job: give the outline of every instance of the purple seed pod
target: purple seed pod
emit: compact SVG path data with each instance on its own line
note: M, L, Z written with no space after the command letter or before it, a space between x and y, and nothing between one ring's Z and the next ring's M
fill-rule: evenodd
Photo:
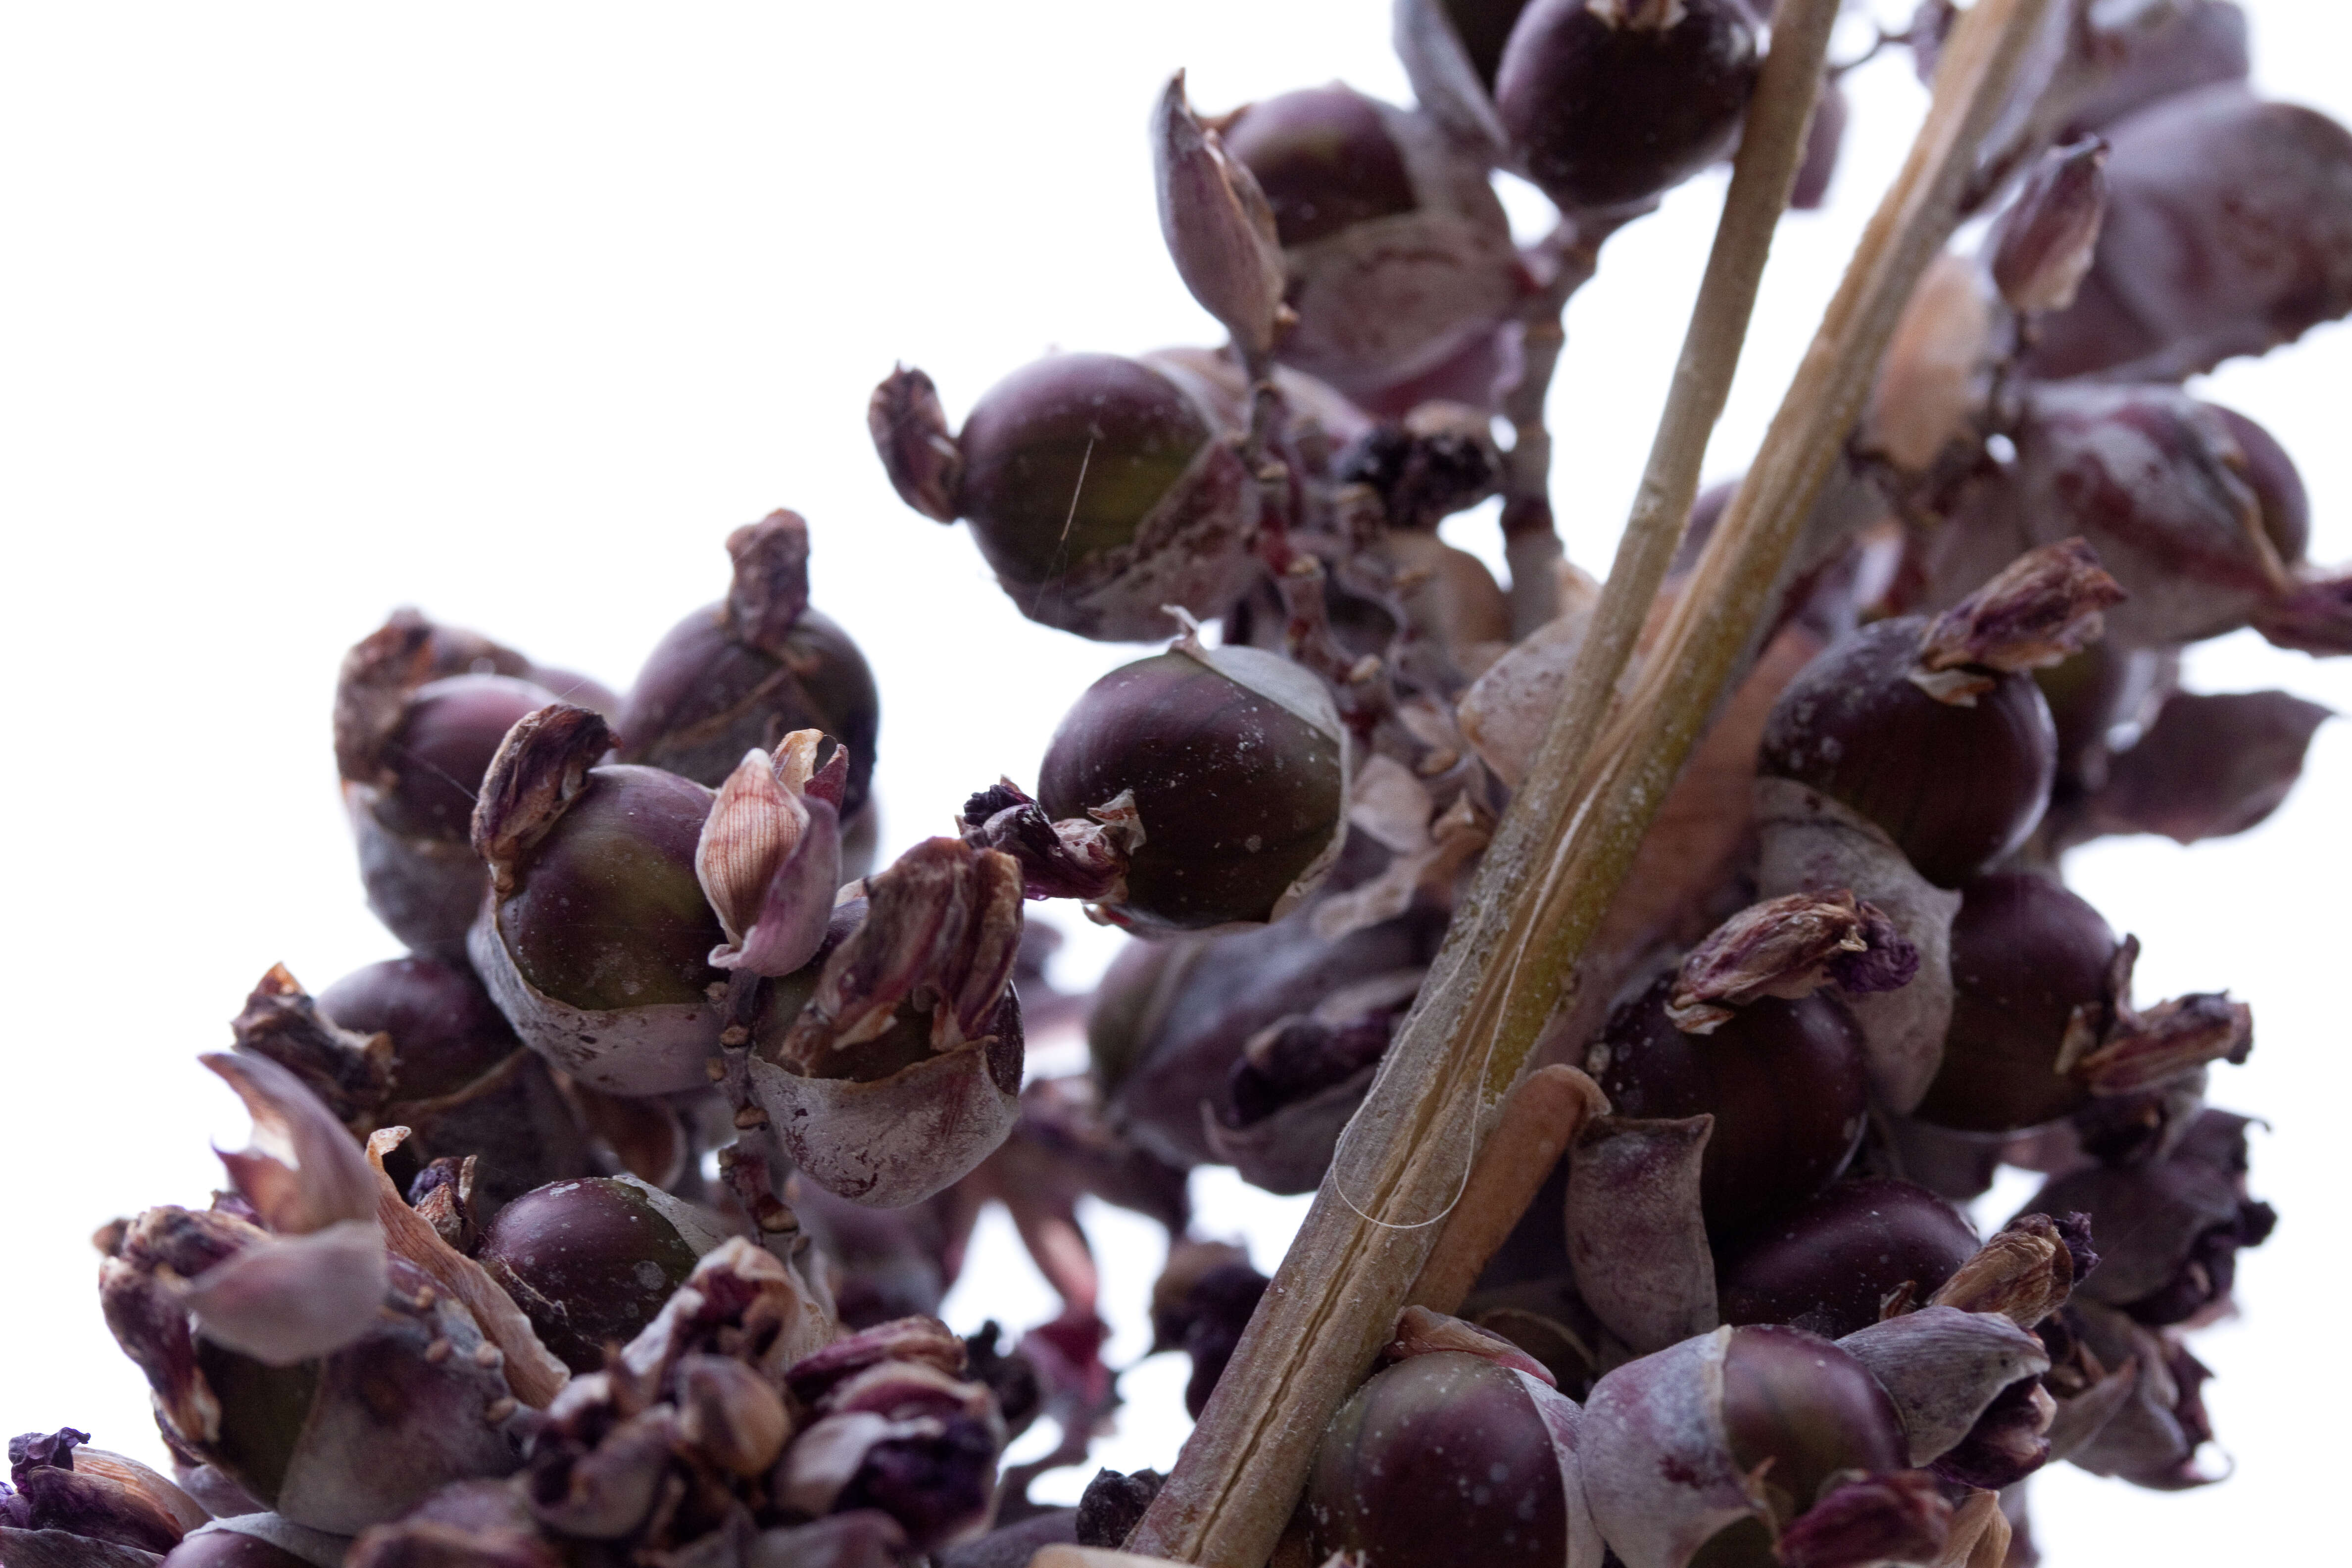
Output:
M2034 1201L2035 1211L2087 1211L2101 1266L2080 1288L2080 1295L2152 1328L2191 1321L2228 1299L2239 1247L2261 1245L2276 1223L2275 1210L2246 1196L2246 1118L2210 1109L2189 1128L2178 1145L2161 1158L2126 1167L2093 1165L2050 1181Z
M1349 742L1328 690L1299 665L1252 647L1206 647L1189 636L1168 652L1125 666L1096 682L1062 720L1041 767L1038 801L1048 817L1120 824L1128 850L1124 887L1104 897L1102 907L1118 923L1147 931L1189 931L1278 919L1311 893L1334 863L1345 835Z
M210 1516L176 1484L136 1460L85 1446L89 1435L68 1426L52 1433L28 1433L11 1438L7 1446L14 1490L0 1487L0 1546L10 1563L38 1568L52 1563L113 1568L124 1548L150 1564Z
M2332 710L2279 690L2210 695L2176 691L2166 699L2144 735L2109 761L2105 783L2084 802L2085 837L2098 833L2159 833L2182 844L2243 832L2266 819L2284 800L2300 775L2311 738Z
M2352 136L2312 109L2258 100L2238 82L2167 97L2109 126L2108 210L2096 254L2072 308L2045 317L2025 366L2035 376L2053 379L2097 374L2116 381L2177 381L2239 354L2261 354L2352 310Z
M253 1496L299 1524L346 1535L394 1515L449 1479L509 1474L519 1461L504 1428L516 1409L498 1348L483 1338L467 1310L403 1258L389 1259L387 1283L340 1349L276 1365L219 1342L200 1312L192 1322L180 1280L204 1280L268 1243L263 1233L227 1217L164 1207L134 1219L100 1276L101 1300L110 1328L155 1391L159 1419L173 1445L216 1467Z
M1486 1354L1449 1348L1413 1353L1374 1374L1339 1408L1320 1440L1304 1502L1318 1555L1343 1551L1370 1568L1470 1568L1478 1564L1599 1566L1603 1548L1587 1513L1580 1471L1581 1412L1526 1362L1497 1348Z
M2089 541L2127 595L2109 616L2109 633L2126 647L2195 641L2245 625L2258 608L2288 590L2285 568L2299 559L2307 513L2299 481L2255 426L2168 387L2082 384L2034 388L2017 430L2016 511L2025 531L2036 542L2074 535Z
M2230 0L2190 0L2168 7L2171 16L2109 36L2106 68L2096 89L2072 106L2070 127L2062 141L2101 129L2161 100L2220 83L2245 81L2250 68L2247 21L2242 8Z
M1186 100L1183 71L1179 70L1165 88L1152 116L1150 138L1161 232L1180 274L1198 302L1224 326L1251 363L1260 363L1272 349L1284 317L1284 273L1275 213L1248 164L1229 152L1219 132L1204 127Z
M1253 553L1256 498L1247 469L1204 394L1182 372L1108 354L1068 353L1051 356L1004 377L971 407L960 436L949 437L927 376L902 366L877 390L869 420L899 493L927 515L961 516L1008 597L1032 620L1097 639L1142 641L1165 634L1168 604L1213 616L1243 594L1261 570Z
M826 940L805 968L772 984L749 1064L752 1092L804 1176L843 1197L881 1208L922 1202L969 1173L1006 1139L1017 1121L1024 1044L1018 999L1010 984L1022 931L1020 869L1012 857L941 837L921 842L866 884L866 897L836 907Z
M1583 1487L1601 1533L1627 1568L1682 1568L1691 1563L1848 1564L1934 1559L1949 1533L1951 1510L1926 1479L1906 1468L1905 1431L1887 1394L1861 1363L1825 1339L1787 1327L1719 1329L1624 1364L1599 1381L1584 1411Z
M1889 1300L1925 1301L1978 1252L1978 1240L1965 1217L1955 1207L1924 1189L1900 1181L1872 1178L1839 1183L1729 1251L1717 1266L1722 1318L1732 1324L1786 1323L1830 1337L1841 1337L1878 1321Z
M488 878L467 837L475 795L507 731L524 715L558 699L553 691L505 673L438 673L436 628L414 612L402 612L348 652L339 679L334 714L336 757L370 907L407 946L422 951L455 952L477 912Z
M1717 1017L1705 1033L1686 1032L1675 1016L1689 972L1661 980L1614 1014L1587 1063L1618 1115L1634 1118L1713 1117L1700 1174L1700 1205L1710 1234L1737 1235L1813 1195L1840 1174L1858 1146L1867 1115L1867 1080L1860 1030L1836 996L1822 992L1789 1001L1765 994L1738 1007L1708 1007Z
M1783 690L1765 728L1760 764L1764 772L1811 785L1853 806L1885 828L1925 876L1942 885L1953 884L2022 843L2045 808L2055 769L2055 734L2046 704L2025 672L2060 663L2102 636L2105 612L2124 595L2083 540L2069 538L2027 551L1930 622L1913 617L1876 623L1830 648Z
M1987 243L1990 273L2010 308L2023 315L2062 310L2071 304L2093 258L2105 211L2107 144L2097 137L2090 137L2047 153L1995 225Z
M845 822L856 816L866 800L878 733L878 700L871 671L856 644L841 627L809 605L807 523L796 513L780 510L729 536L733 577L727 598L678 622L646 660L615 725L620 762L659 768L716 789L754 748L775 751L791 731L816 729L848 751L848 779L835 803Z
M524 1042L562 1071L616 1095L647 1095L703 1088L723 1022L712 994L727 978L709 959L728 939L698 881L695 856L714 797L700 784L650 766L598 764L610 736L603 721L586 710L558 704L528 716L510 732L486 778L474 825L474 842L492 871L492 886L467 940L474 967Z
M2095 1095L2124 1094L2148 1088L2218 1059L2242 1060L2251 1045L2251 1011L2221 995L2186 995L2141 1013L2129 1005L2129 980L2137 952L2136 938L2118 942L2095 909L2049 879L2030 873L1995 873L1969 884L1952 930L1953 1016L1942 1068L1916 1112L1923 1121L1960 1131L1991 1132L2036 1127L2078 1111Z
M1871 1088L1879 1100L1898 1114L1916 1104L1940 1065L1950 1014L1949 928L1960 897L1929 884L1878 824L1817 790L1790 780L1763 775L1753 782L1751 808L1758 839L1757 891L1769 897L1839 892L1856 898L1891 928L1884 947L1891 959L1906 947L1916 958L1908 979L1890 990L1843 989L1841 999L1860 1029Z
M1238 109L1223 124L1225 147L1255 177L1270 205L1286 280L1285 298L1296 319L1275 345L1276 356L1378 414L1402 415L1417 383L1490 342L1512 318L1531 283L1480 158L1465 153L1428 115L1396 108L1335 84L1287 93ZM1465 399L1491 411L1492 397Z
M604 1364L606 1346L625 1343L646 1326L703 1257L725 1238L715 1218L633 1176L559 1181L521 1194L503 1207L483 1234L477 1258L526 1312L542 1342L576 1373L593 1372Z
M1319 1180L1339 1128L1369 1083L1371 1069L1352 1061L1350 1025L1371 1014L1391 1018L1409 1003L1443 932L1443 918L1423 910L1333 939L1317 934L1308 910L1264 928L1131 944L1118 956L1098 990L1087 1028L1094 1071L1112 1128L1149 1154L1180 1168L1222 1162L1221 1150L1255 1144L1252 1177L1308 1191ZM1271 1047L1295 1026L1309 1026L1317 1048L1300 1059L1278 1060ZM1233 1099L1237 1088L1253 1095L1254 1121ZM1249 1061L1252 1043L1261 1041L1256 1063Z
M1524 172L1562 207L1579 211L1623 210L1645 202L1724 156L1734 143L1759 65L1756 22L1741 0L1534 0L1515 23L1494 80L1499 119Z

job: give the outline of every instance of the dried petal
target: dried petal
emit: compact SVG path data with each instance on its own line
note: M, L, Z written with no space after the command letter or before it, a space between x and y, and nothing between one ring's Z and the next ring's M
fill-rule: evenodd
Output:
M964 842L975 848L999 851L1013 857L1022 868L1024 894L1030 899L1073 898L1090 901L1117 900L1123 896L1128 855L1146 836L1129 792L1097 810L1097 822L1076 819L1051 822L1037 803L1006 778L968 798L961 819Z
M2126 597L2121 588L2101 566L2096 553L2079 537L2028 551L1980 588L1931 621L1921 637L1920 665L1929 672L1952 671L1969 665L2005 671L2021 671L2059 664L2101 637L2104 610Z
M1931 1305L1949 1306L1973 1313L1994 1313L2006 1317L2023 1329L2032 1330L2065 1303L2075 1279L2074 1256L2057 1223L2042 1213L2021 1215L1994 1236L1929 1298ZM2070 1215L2079 1231L2087 1224L2087 1215Z
M2169 1000L2142 1013L2118 1005L2116 1021L2097 1048L2072 1061L2062 1049L2059 1070L2075 1072L2097 1095L2132 1094L2221 1059L2242 1065L2252 1049L2252 1016L2249 1005L2231 1002L2225 994L2192 994Z
M2110 150L2103 139L2094 136L2049 153L2031 175L2001 219L1991 243L1990 273L2011 307L2023 313L2063 310L2073 302L2080 282L2091 266L2105 212L2106 191L2105 170Z
M781 509L733 531L726 542L733 570L724 612L732 639L781 658L797 651L787 639L807 608L809 542L806 521L796 513Z
M875 389L867 407L867 428L895 491L912 510L942 523L952 523L960 513L959 496L964 464L931 378L919 370L900 364Z
M1630 1568L1682 1568L1721 1529L1763 1510L1752 1480L1733 1458L1721 1409L1726 1356L1732 1331L1727 1328L1689 1339L1617 1368L1599 1380L1585 1406L1580 1456L1584 1492L1601 1536Z
M1154 112L1152 131L1155 180L1162 236L1186 285L1202 306L1228 329L1246 356L1263 356L1273 348L1283 301L1285 276L1273 213L1258 183L1248 168L1228 155L1217 132L1204 129L1186 100L1182 71L1170 80Z
M272 1366L286 1367L321 1356L359 1340L368 1332L388 1286L383 1236L372 1220L341 1220L316 1231L260 1240L189 1282L181 1294L204 1337Z
M727 1239L700 1259L688 1279L621 1354L620 1368L634 1384L656 1389L683 1354L703 1349L728 1351L781 1385L784 1371L835 1340L838 1331L828 1300L789 1265L747 1239L738 1237Z
M808 810L795 792L786 787L768 752L754 748L719 787L698 843L695 862L698 878L733 948L740 948L744 933L753 922L778 866L792 854L808 829Z
M1765 995L1792 1000L1807 996L1843 971L1865 981L1861 991L1888 990L1906 982L1918 967L1918 954L1881 912L1860 904L1850 889L1827 892L1790 894L1748 907L1722 924L1685 957L1667 1005L1667 1016L1685 1033L1706 1034L1732 1016L1732 1009ZM1853 958L1871 952L1874 935L1882 951L1877 963L1858 969L1846 968ZM1897 974L1892 984L1879 983Z
M283 964L272 966L247 999L245 1009L230 1025L238 1048L265 1057L290 1071L347 1126L367 1121L392 1092L394 1042L387 1034L363 1035L340 1027L321 1012Z
M1703 1115L1676 1121L1643 1121L1604 1116L1591 1121L1570 1151L1566 1210L1568 1252L1580 1292L1597 1317L1637 1352L1655 1350L1708 1331L1717 1322L1715 1270L1698 1200L1701 1162L1715 1119Z
M2165 700L2154 721L2136 743L2111 758L2105 781L2089 801L2090 825L2096 833L2161 833L2182 844L2242 832L2267 818L2284 800L2301 773L2309 744L2316 728L2333 715L2328 709L2278 690L2209 695L2176 691Z
M675 1410L665 1404L626 1417L585 1454L554 1453L532 1467L530 1500L534 1514L550 1528L564 1534L596 1540L613 1540L629 1536L651 1510L667 1475L670 1451L679 1436Z

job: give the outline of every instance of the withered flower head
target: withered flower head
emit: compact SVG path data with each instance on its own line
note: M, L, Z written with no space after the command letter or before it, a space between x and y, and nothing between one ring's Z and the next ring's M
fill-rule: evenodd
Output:
M1733 1016L1735 1008L1763 996L1794 1001L1832 982L1848 992L1872 993L1899 988L1917 972L1920 955L1880 910L1857 900L1849 889L1831 892L1790 894L1752 905L1721 925L1684 959L1667 1004L1667 1017L1685 1032L1706 1035Z
M1920 671L1912 679L1940 700L1968 704L1995 684L1990 676L1968 674L1969 667L2012 673L2056 665L2102 636L2102 612L2126 597L2087 543L2077 537L2027 552L1986 584L1933 620L1920 636Z

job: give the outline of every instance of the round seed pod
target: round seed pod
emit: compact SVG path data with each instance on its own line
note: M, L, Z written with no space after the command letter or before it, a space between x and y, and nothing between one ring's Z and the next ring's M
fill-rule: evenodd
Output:
M1111 917L1136 930L1183 931L1273 920L1297 905L1326 874L1344 837L1348 741L1328 692L1303 668L1276 656L1245 647L1205 648L1188 639L1169 652L1126 665L1089 687L1059 725L1040 770L1039 803L1055 820L1129 815L1141 830L1130 847L1124 890L1104 900Z
M1596 1052L1596 1078L1618 1116L1672 1120L1708 1113L1716 1118L1700 1168L1700 1204L1710 1234L1737 1235L1811 1196L1840 1174L1857 1149L1866 1117L1868 1083L1861 1032L1842 1003L1823 991L1791 1002L1768 996L1741 1006L1710 1034L1685 1034L1667 1018L1665 1008L1675 981L1669 975L1612 1016Z
M1924 618L1913 616L1876 622L1828 649L1792 681L1771 710L1759 753L1760 771L1807 784L1856 810L1884 829L1923 876L1940 886L1953 887L2023 843L2044 811L2055 773L2058 742L2047 704L2030 675L2008 672L1989 675L1992 685L1967 707L1933 698L1908 678L1917 664Z
M716 789L753 748L773 751L785 735L804 728L820 730L848 750L848 775L839 808L844 821L855 816L867 796L878 733L878 697L870 668L851 637L808 603L806 523L795 513L781 510L730 537L734 575L728 598L685 617L663 638L643 666L616 723L620 761L657 767Z
M404 1192L418 1171L440 1158L478 1158L472 1200L477 1216L488 1221L509 1199L551 1180L592 1173L588 1140L541 1058L528 1050L469 966L415 953L356 970L319 994L318 1008L338 1026L365 1036L383 1033L393 1042L393 1078L388 1099L373 1119L381 1125L406 1125L413 1136L385 1157L386 1172Z
M1755 23L1741 0L1536 0L1520 14L1500 60L1494 92L1502 124L1528 175L1565 208L1589 210L1625 207L1656 195L1724 156L1735 141L1759 65Z
M1904 1182L1874 1178L1837 1184L1792 1212L1763 1227L1718 1262L1718 1293L1723 1320L1733 1324L1785 1323L1833 1340L1878 1321L1884 1300L1907 1283L1922 1302L1977 1251L1978 1239L1959 1211L1931 1193Z
M163 1558L161 1568L311 1568L309 1560L257 1537L226 1531L211 1531L187 1537Z
M2245 462L2241 474L2259 502L2263 530L2283 563L2291 565L2303 560L2307 552L2310 527L2309 495L2292 457L2263 426L2232 409L2210 404L2205 405L2221 423L2237 443Z
M1575 1468L1575 1406L1538 1378L1476 1354L1445 1351L1413 1355L1375 1374L1339 1409L1321 1439L1305 1500L1319 1555L1345 1551L1372 1568L1549 1568L1571 1560L1572 1531L1582 1524L1582 1500Z
M1849 1470L1879 1475L1908 1468L1901 1421L1887 1394L1862 1363L1825 1338L1793 1327L1752 1324L1731 1331L1723 1363L1722 1419L1735 1462L1747 1472L1764 1467L1760 1483L1777 1524L1784 1528Z
M2059 1070L2060 1056L2079 1009L2095 1037L2113 1013L2117 942L2112 929L2090 904L2048 878L2027 873L1994 873L1967 884L1951 931L1951 964L1955 998L1943 1065L1916 1113L1924 1121L1961 1131L1986 1132L2034 1127L2064 1117L2086 1104L2091 1093L2080 1080Z
M476 970L524 1042L562 1070L614 1094L647 1095L702 1088L721 1025L712 996L727 977L708 960L727 937L696 876L696 849L714 794L698 784L647 766L584 766L603 752L604 726L585 710L558 706L518 724L485 786L475 837L492 868L494 885L467 940Z
M1222 130L1226 148L1258 181L1273 211L1286 273L1286 300L1297 318L1275 347L1280 360L1328 383L1369 410L1394 417L1433 396L1450 395L1491 410L1499 365L1457 377L1449 373L1490 345L1529 285L1483 163L1465 153L1425 113L1396 108L1336 84L1267 99L1237 110Z
M1244 589L1258 569L1247 548L1254 528L1241 459L1224 440L1206 400L1163 369L1114 355L1069 353L1043 359L1003 378L974 405L957 440L964 464L955 504L1003 587L1024 616L1047 625L1104 640L1142 640L1165 634L1167 604L1213 616Z
M634 1177L558 1181L509 1202L486 1230L478 1252L478 1261L523 1309L544 1344L577 1373L601 1370L607 1344L625 1344L646 1325L723 1235L712 1221L686 1204Z

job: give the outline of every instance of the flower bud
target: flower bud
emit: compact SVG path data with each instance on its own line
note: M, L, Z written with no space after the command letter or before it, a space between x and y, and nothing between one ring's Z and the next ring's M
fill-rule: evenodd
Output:
M2324 115L2300 106L2263 102L2232 82L2172 97L2110 127L2106 214L2090 270L2072 308L2044 316L2026 363L2030 374L2047 379L2100 374L2118 381L2176 381L2234 355L2263 353L2352 309L2352 135Z
M2046 154L2000 218L1990 241L1991 276L2010 306L2023 314L2063 309L2070 304L2092 260L2105 210L2107 143L2092 136Z
M1738 0L1536 0L1523 10L1509 37L1496 77L1495 98L1503 125L1527 174L1564 208L1582 210L1622 209L1654 197L1725 155L1735 141L1759 65L1755 22Z
M2153 1328L2188 1321L2227 1300L2233 1283L2237 1250L2264 1242L2276 1222L2275 1210L2246 1196L2245 1119L2210 1109L2193 1123L2177 1147L2163 1157L2128 1167L2092 1165L2051 1181L2034 1201L2035 1209L2049 1212L2088 1211L2093 1243L2100 1247L2100 1267L2080 1286L2080 1294Z
M1953 886L2023 842L2044 810L2055 767L2055 736L2046 704L2029 676L2008 672L1978 674L1985 684L1967 705L1939 698L1911 676L1921 669L1921 639L1930 627L1921 617L1902 617L1867 626L1816 658L1782 693L1768 722L1759 758L1762 772L1804 784L1852 807L1882 827L1929 882Z
M1304 1502L1318 1553L1348 1552L1371 1568L1471 1568L1472 1564L1599 1565L1602 1548L1586 1512L1579 1466L1580 1411L1539 1376L1487 1356L1449 1349L1411 1355L1374 1374L1339 1409L1320 1440Z
M612 1093L642 1095L702 1088L721 1026L709 989L725 982L707 960L727 940L696 876L695 854L713 798L700 784L648 766L596 764L609 737L602 721L585 710L559 704L530 715L510 733L485 783L474 841L491 868L494 887L468 938L474 966L524 1041L562 1070Z
M1189 637L1169 652L1128 665L1096 682L1064 718L1040 768L1039 803L1051 819L1125 817L1132 823L1124 889L1104 900L1105 910L1122 924L1149 930L1181 931L1277 919L1311 892L1335 859L1344 833L1349 742L1328 692L1301 667L1254 648L1203 647Z
M2331 710L2281 691L2207 695L2176 691L2165 700L2153 722L2134 744L2112 757L2105 784L2087 801L2088 826L2094 833L2161 833L2181 844L2242 832L2266 819L2284 800L2301 773L2311 738Z
M818 730L847 751L848 777L836 804L844 822L856 816L866 800L878 731L878 702L871 669L848 633L809 605L807 524L795 513L780 510L729 536L734 574L727 599L686 617L666 636L642 667L616 725L620 762L659 768L715 789L754 748L773 751L793 731Z
M1764 994L1738 1007L1710 1007L1717 1019L1705 1033L1686 1032L1674 1018L1690 969L1678 979L1664 979L1616 1012L1587 1063L1618 1115L1640 1118L1714 1117L1700 1173L1700 1205L1710 1234L1737 1235L1811 1196L1841 1173L1859 1143L1866 1118L1867 1085L1860 1033L1845 1008L1830 994L1812 994L1790 1001Z
M1283 268L1274 214L1250 169L1229 155L1217 132L1203 127L1186 100L1183 73L1180 69L1166 87L1154 111L1150 134L1161 233L1181 278L1197 300L1229 331L1246 356L1260 358L1272 350L1283 305Z
M483 1234L478 1259L524 1310L543 1343L576 1373L593 1372L604 1365L605 1346L625 1343L637 1334L723 1236L713 1222L688 1205L631 1176L561 1181L521 1194L505 1205Z
M439 673L435 626L414 612L402 612L347 653L339 680L334 716L336 755L370 907L404 942L417 950L455 950L481 900L486 875L467 837L476 793L506 731L524 715L558 699L553 692L507 673Z
M919 1203L970 1172L1004 1140L1018 1119L1023 1037L1018 998L1009 986L1022 931L1020 869L1011 857L943 837L926 840L866 883L866 897L836 906L824 943L807 967L771 985L749 1067L753 1094L804 1176L841 1196L883 1208Z
M1937 1290L1979 1248L1967 1220L1947 1202L1908 1183L1874 1178L1839 1183L1749 1238L1720 1262L1718 1280L1723 1319L1734 1324L1786 1323L1830 1337L1841 1337L1878 1321L1889 1298L1922 1301Z
M1425 384L1489 346L1529 288L1528 273L1512 244L1507 219L1476 157L1465 153L1432 119L1336 85L1288 93L1245 106L1227 118L1223 132L1230 155L1255 176L1269 203L1295 321L1276 343L1281 360L1329 384L1373 413L1395 416L1439 392ZM1491 413L1496 377L1490 365L1484 387L1461 398Z
M1006 376L972 405L956 444L962 466L954 504L1006 593L1024 616L1078 635L1107 640L1146 640L1164 632L1170 603L1202 616L1221 615L1261 570L1249 548L1255 529L1255 491L1235 445L1224 437L1202 393L1181 372L1109 354L1069 353L1053 355ZM893 398L893 384L920 373L901 370L876 395Z

